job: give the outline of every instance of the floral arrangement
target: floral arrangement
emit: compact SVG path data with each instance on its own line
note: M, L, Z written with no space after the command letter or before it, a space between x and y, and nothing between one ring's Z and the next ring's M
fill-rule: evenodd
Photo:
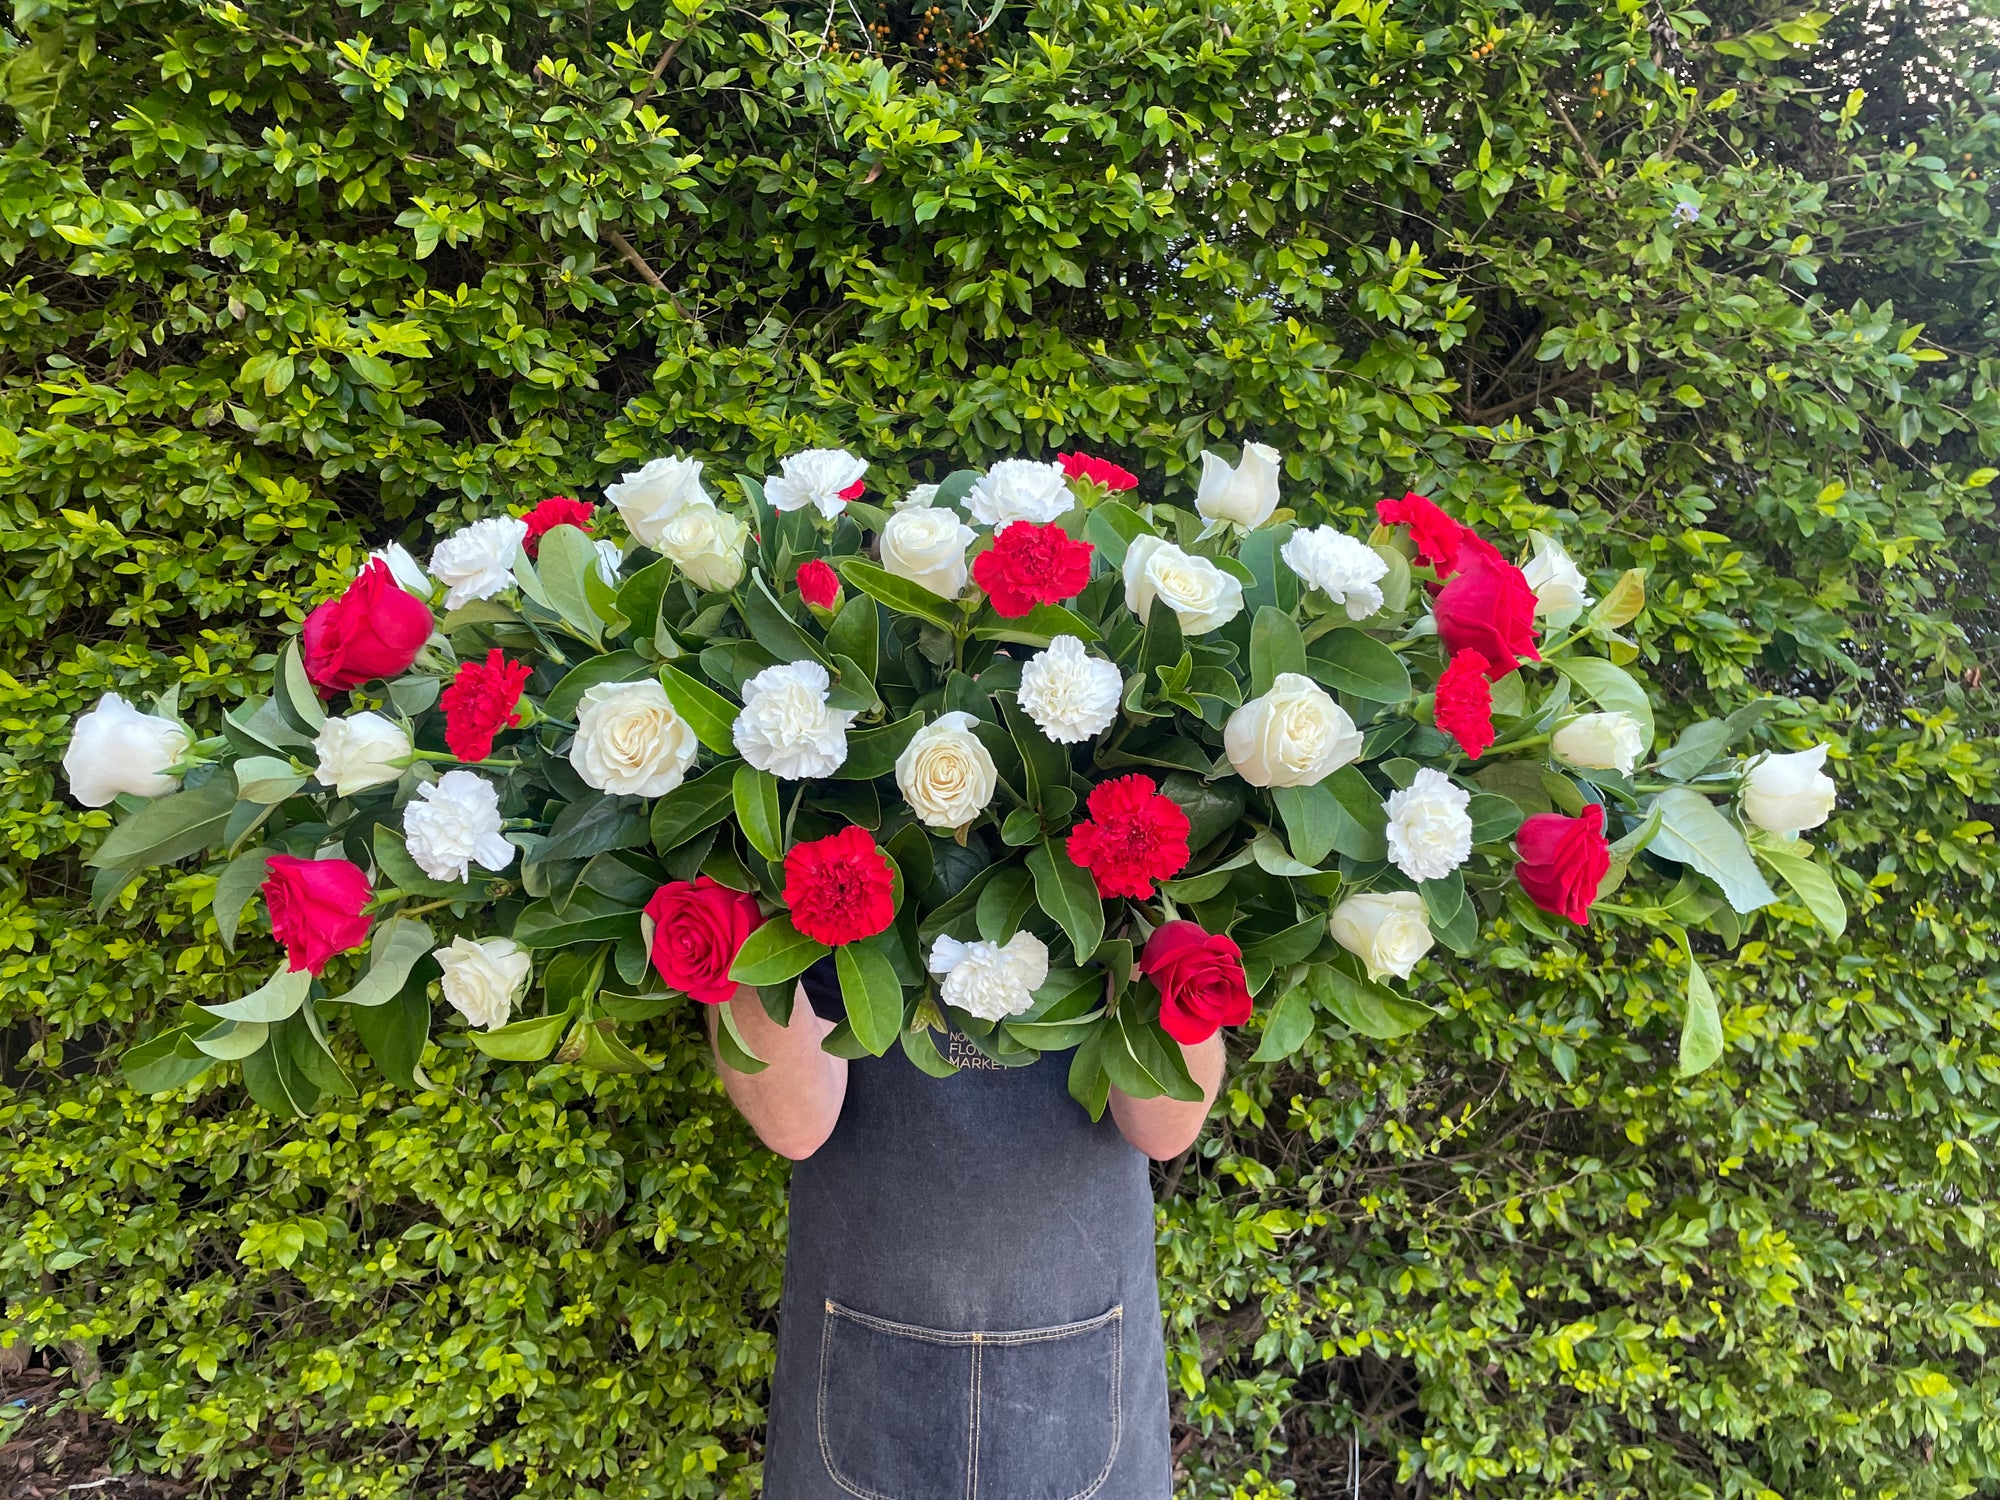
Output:
M465 526L418 563L393 545L313 611L276 665L274 687L197 740L169 694L145 713L111 694L77 722L65 762L74 796L123 815L92 857L101 906L149 866L204 856L219 939L233 948L255 903L285 956L245 995L188 1011L125 1058L136 1085L170 1089L220 1059L238 1060L259 1103L295 1111L352 1090L330 1030L344 1016L388 1075L414 1081L438 992L488 1054L616 1071L651 1067L634 1030L686 998L714 1006L750 985L783 1022L804 969L831 954L846 1012L825 1045L850 1057L900 1047L925 1071L949 1074L948 1029L1003 1066L1072 1048L1071 1093L1095 1114L1109 1091L1195 1097L1181 1050L1268 1007L1258 1057L1283 1057L1324 1023L1393 1038L1431 1019L1412 978L1435 947L1476 961L1489 922L1552 944L1596 919L1653 926L1687 954L1682 1070L1705 1068L1721 1052L1721 1021L1689 932L1739 939L1744 920L1780 897L1836 933L1845 919L1835 880L1797 834L1824 821L1835 800L1824 748L1743 754L1771 699L1660 745L1623 628L1644 606L1637 572L1594 587L1555 538L1535 533L1521 565L1421 495L1383 501L1367 538L1281 510L1279 455L1249 443L1236 463L1204 452L1192 509L1140 498L1133 473L1079 453L956 472L882 507L867 499L867 463L843 450L798 452L774 476L716 484L694 458L659 458L607 488L608 510L562 497ZM734 1067L760 1068L723 1005L717 1042Z

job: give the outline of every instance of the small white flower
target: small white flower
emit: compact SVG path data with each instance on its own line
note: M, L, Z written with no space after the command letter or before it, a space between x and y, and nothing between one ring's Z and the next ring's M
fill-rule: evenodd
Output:
M1205 558L1191 556L1176 545L1156 536L1142 535L1130 541L1122 569L1128 608L1144 623L1156 597L1175 611L1185 636L1201 635L1221 627L1243 609L1243 588L1240 581Z
M641 470L623 475L621 482L605 487L606 498L616 507L632 535L642 544L657 549L661 528L688 505L713 505L702 484L702 461L677 456L652 459Z
M1288 567L1309 587L1322 589L1334 604L1343 605L1350 620L1366 619L1381 609L1384 598L1378 582L1389 571L1389 563L1369 545L1326 525L1295 532L1282 546L1279 553Z
M1277 673L1270 691L1236 708L1225 724L1225 751L1236 772L1249 784L1261 787L1314 786L1359 757L1364 739L1346 711L1316 682L1298 673Z
M660 527L654 546L672 561L696 587L708 592L723 592L735 587L743 579L748 525L742 518L708 505L690 504Z
M318 766L314 778L343 797L398 780L413 749L409 737L400 725L375 712L361 712L342 718L328 717L313 743Z
M1594 601L1587 589L1587 580L1566 550L1558 541L1538 532L1529 534L1534 554L1521 571L1537 598L1535 614L1558 628L1569 623Z
M1051 741L1063 744L1081 743L1103 733L1116 718L1124 690L1124 680L1116 663L1090 656L1079 638L1062 634L1023 665L1018 696L1020 706Z
M613 794L657 798L679 786L696 755L699 743L692 729L676 711L658 680L595 684L585 691L576 711L578 728L568 758L587 786Z
M1741 814L1757 827L1776 834L1790 835L1822 825L1837 803L1837 786L1822 770L1829 747L1821 743L1804 751L1786 754L1768 754L1751 765L1746 773L1741 801Z
M934 483L926 483L913 486L900 501L896 502L895 508L928 508L934 504L939 485Z
M997 769L990 753L971 731L976 719L969 713L955 710L918 730L895 763L896 783L910 807L927 826L954 830L969 824L990 804L997 786Z
M1225 459L1209 451L1202 452L1203 465L1196 502L1196 510L1210 521L1227 521L1248 530L1263 524L1274 513L1279 500L1280 455L1275 449L1261 443L1247 443L1238 466L1232 468Z
M444 999L463 1015L469 1024L491 1031L505 1024L526 987L533 967L531 955L506 936L475 941L460 935L448 946L435 949L433 955L442 970L441 985Z
M848 751L846 736L857 712L831 709L826 703L832 681L826 668L816 662L803 661L764 668L744 684L744 705L733 726L733 741L747 763L787 781L827 777L845 762Z
M977 535L952 509L906 506L891 513L880 534L880 560L885 571L912 582L943 599L955 600L965 587L968 573L965 551Z
M623 552L618 543L609 539L597 539L593 545L598 559L596 565L599 578L608 586L616 587L620 580L620 573L623 561Z
M1578 716L1563 725L1553 734L1551 747L1556 756L1573 766L1586 769L1610 769L1629 776L1648 748L1642 727L1637 720L1622 712L1598 712Z
M437 782L423 784L404 811L403 826L409 855L425 874L438 881L468 881L470 863L475 861L488 871L501 872L512 862L515 847L502 835L498 791L490 781L468 770L456 769L446 772Z
M1041 940L1028 932L1017 932L1004 946L984 941L962 942L947 935L937 936L927 962L930 972L942 978L941 992L944 1003L987 1021L996 1022L1031 1009L1035 991L1046 981L1049 970L1048 950Z
M1332 935L1341 945L1362 959L1371 981L1388 976L1406 980L1416 964L1434 944L1422 898L1414 892L1363 893L1346 898L1333 911L1328 925Z
M969 514L982 525L997 530L1014 521L1026 520L1040 524L1051 523L1075 505L1065 474L1058 463L1009 458L994 464L971 488L965 500Z
M179 780L164 773L185 755L190 742L187 732L175 721L136 710L117 693L108 693L76 721L62 761L74 798L85 807L103 807L123 793L152 799L176 790Z
M790 512L812 505L828 520L839 515L847 503L841 494L866 475L867 463L843 449L812 449L785 457L781 462L781 476L765 480L765 495L777 512Z
M1386 802L1388 859L1408 878L1419 881L1443 878L1468 860L1472 846L1472 825L1467 810L1471 795L1433 767L1418 769L1410 786L1392 793Z
M496 517L469 524L435 547L429 561L430 572L448 587L443 606L453 611L472 601L488 599L514 584L514 562L527 530L525 522L516 517Z
M392 541L385 546L370 553L370 560L381 560L388 565L396 581L404 590L428 602L434 591L433 582L412 554L399 543Z

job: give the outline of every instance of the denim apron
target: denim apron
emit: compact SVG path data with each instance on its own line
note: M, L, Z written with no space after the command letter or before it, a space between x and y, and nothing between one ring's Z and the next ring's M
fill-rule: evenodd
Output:
M939 1045L961 1070L942 1079L920 1072L900 1050L850 1063L844 1107L829 1141L792 1171L788 1244L764 1477L768 1500L1167 1500L1171 1489L1165 1364L1154 1255L1154 1210L1146 1161L1106 1118L1095 1125L1067 1093L1068 1054L1047 1054L1029 1067L1000 1068L955 1033ZM816 1012L835 1019L841 1003L826 974L806 978Z

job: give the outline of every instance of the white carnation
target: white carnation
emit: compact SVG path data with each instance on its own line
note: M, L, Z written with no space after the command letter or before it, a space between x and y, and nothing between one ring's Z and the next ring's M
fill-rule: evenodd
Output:
M361 712L342 718L327 718L313 743L318 766L314 778L343 797L398 780L412 751L411 740L400 725L375 712Z
M1385 600L1378 582L1389 571L1389 563L1370 546L1327 525L1295 532L1279 549L1283 561L1307 586L1325 591L1332 603L1344 606L1349 619L1364 620L1381 609Z
M1443 878L1468 860L1472 846L1472 825L1467 811L1471 795L1433 767L1418 769L1410 786L1392 793L1385 804L1388 819L1387 840L1389 860L1410 879L1419 881Z
M506 869L513 859L514 847L502 835L498 791L491 782L468 770L456 769L446 772L437 782L420 785L417 797L405 807L403 825L409 855L425 874L438 881L467 881L472 861L495 873Z
M1130 541L1122 569L1128 608L1144 623L1156 597L1176 612L1184 636L1200 635L1215 630L1238 614L1243 606L1242 582L1205 558L1191 556L1176 545L1153 535L1141 535Z
M1075 503L1060 463L1007 458L993 465L971 488L965 500L969 514L982 525L996 529L1021 519L1045 525L1071 510Z
M448 946L435 949L433 955L441 969L441 987L445 1000L463 1015L468 1023L490 1031L506 1024L518 999L524 993L532 970L532 957L510 938L498 937L476 941L460 935Z
M1064 744L1077 744L1103 733L1116 718L1125 685L1119 668L1110 661L1090 656L1079 638L1062 634L1023 665L1018 696L1020 706L1051 741Z
M1245 443L1240 463L1233 468L1221 457L1204 449L1196 505L1197 512L1211 521L1227 521L1248 530L1261 525L1275 512L1279 498L1280 456L1276 449L1260 443Z
M587 786L613 794L656 798L680 786L697 753L698 741L692 729L678 713L657 680L596 684L585 691L576 711L578 728L568 758Z
M744 685L744 705L733 726L733 741L747 763L789 781L828 777L844 763L848 752L846 734L857 713L832 709L826 704L831 682L827 669L816 662L802 661L762 669Z
M969 713L954 710L918 730L895 762L896 781L906 801L922 822L933 828L956 829L970 824L991 801L997 786L997 769L991 755L972 731L976 719Z
M605 497L616 507L632 535L644 545L657 548L661 528L688 505L713 505L702 484L702 461L678 456L652 459L641 470L623 475L621 482L606 487Z
M1046 981L1049 970L1048 951L1042 940L1027 932L1017 932L1004 946L985 941L963 942L943 934L936 939L928 959L928 970L942 979L941 992L944 1003L987 1021L996 1022L1027 1011L1033 1005L1034 991Z
M977 535L952 509L910 506L897 509L888 518L880 534L880 560L885 571L912 582L943 599L954 600L965 589L968 573L965 551Z
M473 522L437 545L428 561L431 574L448 586L443 606L448 610L457 609L472 601L488 599L514 584L514 561L528 530L524 521L514 517L499 517Z
M795 511L811 505L827 518L837 517L847 504L841 493L863 478L868 466L866 462L843 449L810 449L781 460L781 476L765 480L764 493L774 508L781 512Z
M136 710L117 693L108 693L76 721L62 761L74 798L85 807L103 807L123 793L152 799L175 790L180 782L165 771L184 757L190 743L188 733L175 721Z
M1536 596L1536 617L1545 617L1558 628L1569 623L1594 601L1587 589L1587 579L1562 545L1543 533L1530 533L1533 555L1521 572Z

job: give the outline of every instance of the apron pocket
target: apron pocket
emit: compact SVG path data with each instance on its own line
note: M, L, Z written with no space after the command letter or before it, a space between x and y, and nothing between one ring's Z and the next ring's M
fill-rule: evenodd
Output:
M817 1411L818 1435L823 1461L839 1488L864 1500L1085 1500L1101 1487L1114 1465L1120 1436L1122 1361L1122 1305L1086 1321L1039 1329L993 1332L946 1331L893 1322L853 1311L829 1300L825 1305Z

